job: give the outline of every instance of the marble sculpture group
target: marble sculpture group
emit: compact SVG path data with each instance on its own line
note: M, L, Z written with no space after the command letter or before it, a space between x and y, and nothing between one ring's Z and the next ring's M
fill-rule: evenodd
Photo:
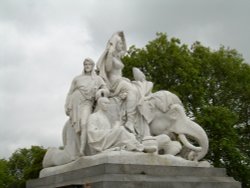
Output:
M53 148L49 148L44 158L43 163L44 168L63 165L74 162L80 158L90 158L101 154L124 151L132 157L136 154L141 153L152 156L171 156L182 160L184 166L191 161L197 164L205 156L208 151L208 137L203 128L186 116L181 100L175 94L164 90L152 93L153 83L147 80L142 71L137 68L133 68L134 81L122 76L122 71L124 65L121 59L125 54L127 49L124 34L123 32L115 32L109 40L103 53L96 64L96 71L94 62L91 58L86 58L83 63L83 69L82 73L74 78L72 82L66 99L65 108L65 113L69 117L63 129L63 149Z

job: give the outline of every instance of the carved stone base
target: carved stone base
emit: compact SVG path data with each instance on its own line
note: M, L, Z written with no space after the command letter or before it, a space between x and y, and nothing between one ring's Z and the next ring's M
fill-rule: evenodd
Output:
M94 166L102 164L121 164L142 165L149 165L172 166L180 166L203 167L210 167L209 163L205 161L201 162L193 161L186 160L180 157L171 155L160 155L152 153L134 152L126 151L122 150L120 151L106 151L96 155L90 156L84 156L72 162L67 164L43 169L40 173L40 177L44 177L63 173L80 169Z
M146 188L194 188L240 188L241 184L230 177L227 177L225 169L218 168L188 167L161 166L157 165L142 165L120 164L102 164L93 166L64 173L41 178L34 180L27 181L27 188L53 188L57 187L72 188L135 188L141 187Z
M214 168L212 167L206 168L210 165L206 162L200 162L190 161L171 155L160 155L137 152L117 151L109 151L93 156L88 156L82 157L70 163L64 165L53 167L43 169L40 173L40 178L35 180L31 180L27 182L27 188L53 188L57 187L74 188L118 188L127 188L144 187L149 188L154 187L161 188L165 187L172 188L177 188L181 187L190 188L196 187L197 188L225 188L239 188L241 187L240 183L231 178L226 176L225 169Z

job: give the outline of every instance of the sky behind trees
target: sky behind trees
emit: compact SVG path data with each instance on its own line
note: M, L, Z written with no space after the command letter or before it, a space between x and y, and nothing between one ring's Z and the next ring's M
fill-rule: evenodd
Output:
M0 96L1 100L0 107L0 158L7 158L16 149L22 147L30 147L31 145L56 146L62 145L61 136L62 129L67 117L64 112L64 104L69 87L73 77L81 73L83 58L90 57L97 61L104 49L107 41L112 34L119 30L124 30L128 46L134 45L142 47L156 37L156 32L166 32L169 37L178 37L182 43L191 44L198 40L204 45L216 50L222 45L237 49L243 56L248 64L250 61L250 34L249 16L250 2L246 0L230 1L226 0L212 1L206 0L202 1L198 0L183 1L179 0L107 0L103 1L93 0L42 0L38 1L26 0L0 0Z

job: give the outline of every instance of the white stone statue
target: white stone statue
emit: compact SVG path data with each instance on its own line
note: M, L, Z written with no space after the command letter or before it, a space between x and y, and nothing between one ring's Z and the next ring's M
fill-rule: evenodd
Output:
M106 48L97 63L97 71L99 75L95 73L93 60L87 57L84 61L84 69L81 75L74 78L67 96L65 107L66 114L69 118L64 127L63 132L63 149L52 148L48 149L43 161L43 167L59 166L56 168L43 169L43 176L47 174L53 174L55 169L58 173L78 168L78 164L85 167L101 163L110 157L115 161L119 161L127 164L126 159L120 158L122 155L130 158L133 163L138 164L160 164L191 166L210 166L207 162L198 162L205 156L208 151L208 139L206 134L202 127L187 117L181 101L175 94L167 91L162 91L152 92L153 83L146 80L146 76L137 68L133 68L134 81L132 81L122 76L122 70L124 66L121 59L126 52L126 44L123 32L115 32L108 42ZM139 160L142 156L145 160Z
M126 44L124 34L123 32L115 32L112 36L108 42L105 50L99 59L97 63L97 67L100 76L104 79L108 86L113 97L120 96L125 94L126 96L125 102L126 110L126 119L125 126L130 132L135 133L134 125L136 120L135 121L136 105L137 107L136 101L138 101L136 92L132 90L136 90L136 88L132 86L129 79L122 77L122 70L124 66L120 58L126 53Z
M80 141L79 134L75 132L75 130L73 126L71 124L69 119L65 124L63 130L62 136L63 140L63 149L61 149L53 147L49 148L46 153L43 160L43 166L44 168L53 166L57 166L65 164L75 160L80 157Z
M124 66L123 62L122 64L121 58L125 55L127 49L124 34L123 32L117 32L112 35L112 36L108 42L106 48L103 53L99 59L97 63L97 68L99 72L99 74L104 80L107 84L111 91L114 86L122 79L126 79L127 78L122 78L122 70Z
M149 152L155 152L157 148L145 147L136 139L135 135L127 131L119 122L115 122L113 126L107 115L108 106L110 103L109 99L105 97L98 98L98 110L94 113L90 115L88 122L88 131L87 136L88 144L91 154L92 155L108 150L108 151L115 150L119 150L136 151L140 152L144 151Z
M145 75L138 69L134 67L133 71L136 81L131 83L127 82L123 82L117 87L116 91L117 93L121 92L122 88L131 88L136 87L136 89L131 89L130 92L134 92L134 103L137 105L133 114L134 118L134 125L136 132L143 141L144 136L145 137L149 135L155 136L159 136L163 134L171 136L171 142L168 142L164 141L165 145L160 144L162 147L158 149L164 149L164 153L169 154L178 154L182 148L180 148L180 143L176 143L180 140L183 145L183 148L188 148L188 153L183 153L188 159L193 160L199 160L203 158L208 151L208 139L206 134L204 130L197 124L188 118L185 113L181 100L174 94L170 92L166 91L159 91L155 93L151 93L152 83L145 80ZM194 146L186 137L186 136L194 139L199 145L199 147ZM173 148L177 148L175 152L172 152Z
M93 112L94 105L95 99L99 97L103 94L104 95L108 95L108 90L106 89L106 85L101 77L96 75L94 68L94 61L89 58L86 58L83 63L84 65L84 69L81 75L75 77L72 82L70 89L67 96L65 107L66 114L70 117L70 124L74 127L75 131L79 136L81 141L80 148L80 153L84 156L86 141L87 129L86 127L89 115Z

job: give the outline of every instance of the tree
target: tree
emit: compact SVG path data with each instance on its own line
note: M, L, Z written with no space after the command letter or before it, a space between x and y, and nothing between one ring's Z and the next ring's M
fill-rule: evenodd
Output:
M46 151L43 147L37 146L33 146L29 149L23 148L15 151L10 158L8 162L8 166L11 176L14 177L14 181L12 183L9 187L21 188L25 188L25 182L30 179L38 178L39 177L39 173L42 168L42 161Z
M229 175L242 182L243 187L250 187L250 181L250 114L250 67L236 50L223 47L222 45L218 50L212 50L208 47L204 47L200 42L195 42L190 48L186 45L181 43L179 39L174 38L168 39L166 34L162 33L157 33L156 39L148 43L144 48L140 49L133 46L128 50L128 55L123 58L125 66L123 73L127 77L132 79L132 67L138 67L144 72L148 80L154 83L154 91L163 89L168 90L178 95L182 101L187 111L187 115L199 123L207 131L210 141L210 149L206 159L210 161L215 167L225 167Z
M7 187L14 181L14 177L12 176L11 176L8 166L8 161L4 159L0 159L0 187L6 188Z

